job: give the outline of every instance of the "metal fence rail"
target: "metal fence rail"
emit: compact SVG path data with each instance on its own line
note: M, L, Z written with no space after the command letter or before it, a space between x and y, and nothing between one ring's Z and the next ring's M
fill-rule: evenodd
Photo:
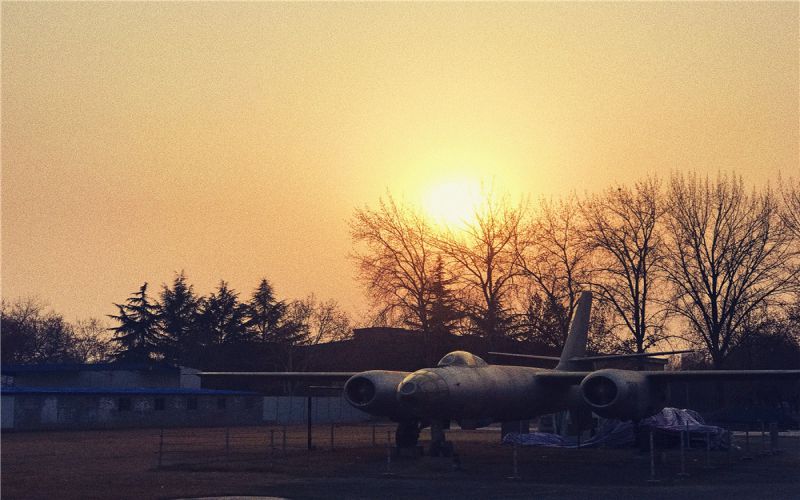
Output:
M178 428L160 429L157 462L158 467L173 467L232 462L257 462L270 463L277 458L309 452L309 440L306 426L282 426L209 428ZM386 423L368 424L320 424L312 426L311 445L313 450L334 450L338 448L381 447L394 443L394 425Z
M383 422L359 424L319 424L312 426L310 451L306 425L285 426L277 425L254 427L161 429L159 433L157 464L159 468L206 468L225 470L260 469L268 470L305 463L309 457L350 449L375 449L371 459L386 454L386 474L396 471L393 464L394 424ZM703 440L691 439L688 433L681 433L680 446L663 447L650 438L642 450L649 454L648 467L637 472L644 481L675 480L695 474L703 474L702 469L725 468L734 463L745 462L775 455L800 458L800 431L780 431L774 426L764 425L753 431L736 431L731 436L731 446L724 450L713 450L710 435L705 434ZM505 477L516 480L530 478L530 468L535 466L547 448L500 445L499 429L471 430L454 429L447 432L447 439L455 443L457 448L463 444L479 445L485 454L504 457L500 466L506 470ZM561 450L574 458L606 452L601 449ZM422 431L421 444L429 442L429 431ZM454 454L452 467L455 471L461 464ZM483 457L490 465L494 459ZM631 447L631 456L637 452Z

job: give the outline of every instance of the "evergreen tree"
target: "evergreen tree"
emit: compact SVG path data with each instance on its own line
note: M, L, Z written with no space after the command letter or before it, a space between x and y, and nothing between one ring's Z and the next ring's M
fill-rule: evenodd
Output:
M145 362L157 358L162 354L159 324L158 305L150 301L147 295L147 282L123 304L114 304L119 310L119 315L108 315L114 320L119 322L119 326L110 329L114 332L114 341L118 347L113 356L117 361L136 362Z
M536 290L528 292L525 304L525 309L522 313L515 316L514 333L513 337L517 340L530 343L537 342L558 351L562 349L565 341L569 322L568 314L564 304L554 299L554 295L547 295Z
M204 302L200 317L201 341L206 347L214 345L232 344L248 340L247 329L245 325L246 306L239 301L237 293L228 287L227 283L222 280L216 293L212 293Z
M286 339L280 338L285 336L289 329L282 328L281 324L287 311L287 306L285 302L276 300L273 288L266 278L263 278L259 284L247 306L246 315L246 325L253 336L264 342L275 342L280 343Z
M446 276L444 263L442 257L438 256L429 280L429 290L427 300L427 329L422 329L424 359L427 365L432 365L435 361L435 357L440 355L441 338L452 333L464 316L457 301L453 296L450 288L455 280Z
M447 334L451 333L464 316L460 309L458 301L452 295L451 287L455 280L446 276L443 259L438 255L430 280L429 307L428 319L430 332L436 335Z
M163 349L167 360L175 363L190 364L195 358L198 339L196 333L199 300L195 294L191 285L187 284L185 275L183 271L175 277L171 288L165 285L162 290L159 314L163 333Z

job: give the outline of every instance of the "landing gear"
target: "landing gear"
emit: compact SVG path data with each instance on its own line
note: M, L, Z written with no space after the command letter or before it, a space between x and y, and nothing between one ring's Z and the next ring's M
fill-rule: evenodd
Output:
M413 448L417 446L420 432L420 422L416 420L412 420L410 421L402 421L398 423L395 438L396 446L399 448Z
M431 433L430 456L435 457L449 457L453 455L453 446L452 442L446 441L444 430L449 427L449 422L437 421L433 421L431 424Z
M399 422L396 430L395 441L398 451L415 449L418 445L420 430L429 424L414 420L408 420ZM453 444L446 440L444 430L449 428L449 421L434 421L430 423L431 433L431 440L429 452L430 456L435 457L449 457L453 455Z

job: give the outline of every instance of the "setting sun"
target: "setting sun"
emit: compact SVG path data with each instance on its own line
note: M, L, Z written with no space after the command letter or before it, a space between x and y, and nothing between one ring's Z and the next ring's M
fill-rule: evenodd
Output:
M464 179L441 182L429 188L423 197L423 207L426 213L435 224L446 226L457 226L468 222L474 217L474 213L481 200L481 187L477 181Z

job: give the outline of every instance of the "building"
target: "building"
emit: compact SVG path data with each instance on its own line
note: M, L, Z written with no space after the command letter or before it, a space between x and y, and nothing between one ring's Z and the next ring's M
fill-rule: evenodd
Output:
M243 391L202 389L195 370L159 364L105 364L8 365L2 367L2 426L3 430L80 429L139 427L251 425L262 421L262 398L257 394Z

